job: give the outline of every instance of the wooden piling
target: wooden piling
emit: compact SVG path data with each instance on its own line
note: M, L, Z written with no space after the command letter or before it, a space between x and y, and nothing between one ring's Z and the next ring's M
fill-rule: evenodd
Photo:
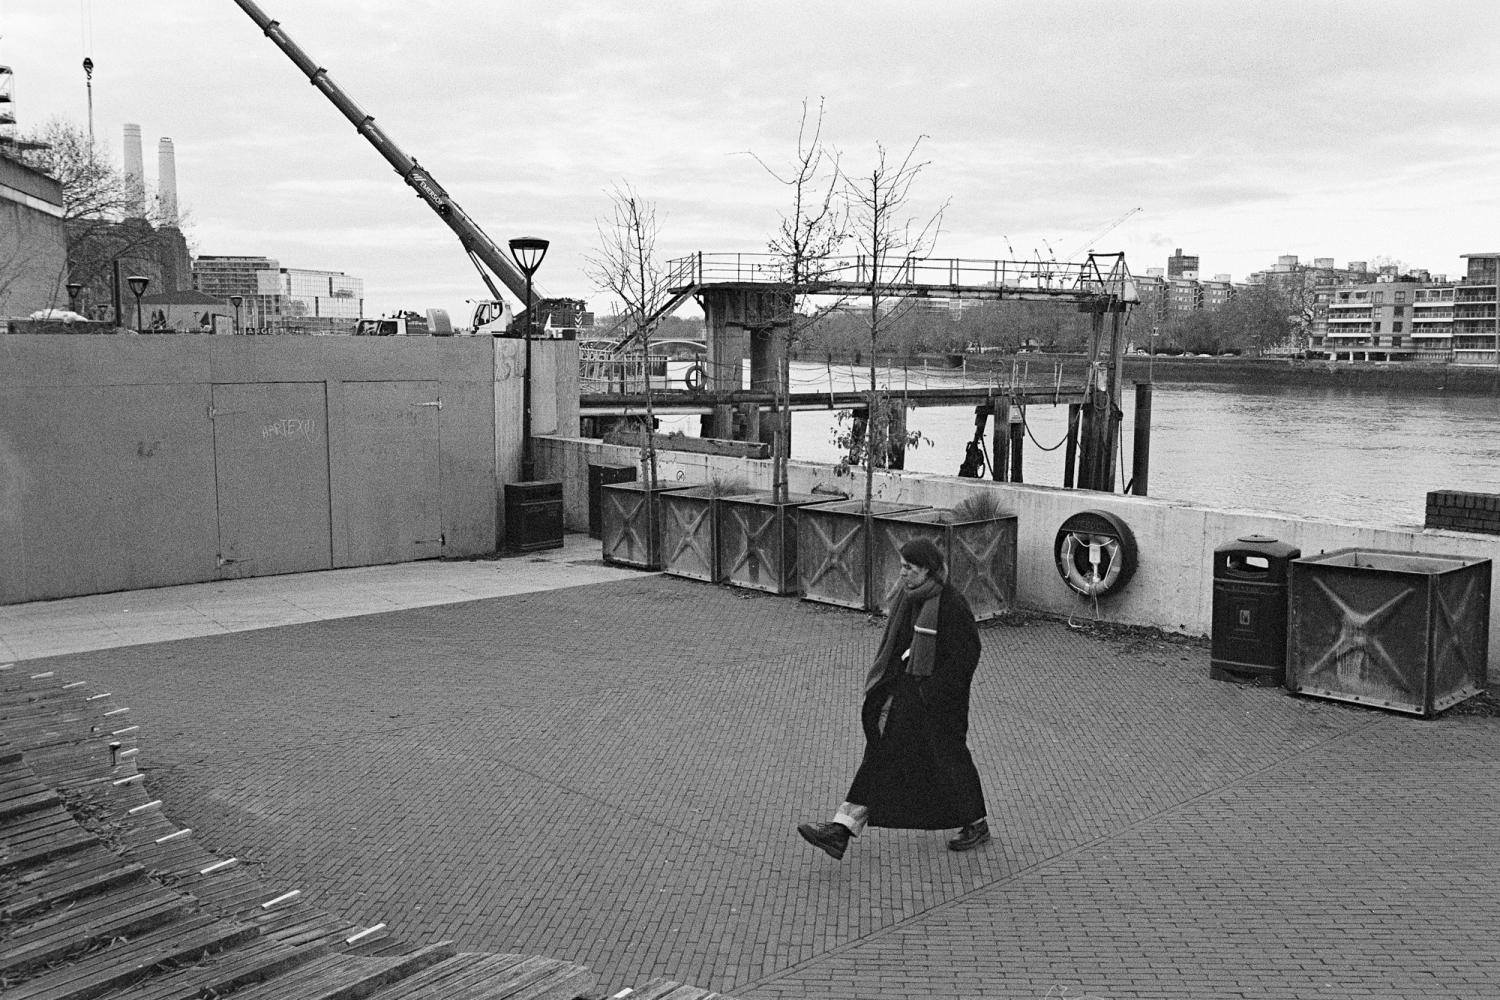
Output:
M755 403L746 403L740 407L743 423L743 440L751 442L761 442L760 411L759 405Z
M1078 454L1079 425L1081 417L1082 404L1070 403L1068 407L1068 422L1065 449L1065 461L1063 475L1063 488L1073 488L1075 481L1075 476Z
M1153 385L1149 382L1137 382L1135 386L1135 400L1132 463L1132 494L1139 496L1147 496L1149 483L1149 460Z
M1009 453L1009 432L1010 400L997 398L992 404L994 421L992 432L992 447L991 451L992 479L996 481L1006 481L1010 470Z
M886 426L887 430L887 459L886 468L899 471L903 470L907 439L907 410L899 399L886 400L887 414Z
M1024 483L1023 466L1023 447L1025 434L1024 413L1018 411L1011 415L1011 422L1009 426L1011 465L1010 483Z
M868 407L855 407L850 410L850 430L848 452L848 457L851 465L864 465L864 460L854 462L855 456L862 450L867 448L867 439L869 421L868 416L869 412Z

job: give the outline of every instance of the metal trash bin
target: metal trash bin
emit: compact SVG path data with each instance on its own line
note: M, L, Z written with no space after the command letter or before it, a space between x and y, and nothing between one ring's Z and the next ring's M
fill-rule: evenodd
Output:
M531 481L504 484L506 547L513 552L523 552L562 547L564 543L563 498L563 485L561 481Z
M1300 549L1264 535L1247 535L1217 547L1214 554L1210 677L1219 680L1249 681L1267 686L1284 684L1286 670L1291 562L1301 555Z
M588 501L589 533L592 538L602 539L602 486L632 481L638 477L636 467L632 465L610 465L589 463L588 468Z

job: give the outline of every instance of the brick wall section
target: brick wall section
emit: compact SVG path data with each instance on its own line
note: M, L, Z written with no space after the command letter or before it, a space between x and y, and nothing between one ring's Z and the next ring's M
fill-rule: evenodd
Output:
M1427 493L1425 528L1500 535L1500 494L1476 493L1452 490L1440 490Z

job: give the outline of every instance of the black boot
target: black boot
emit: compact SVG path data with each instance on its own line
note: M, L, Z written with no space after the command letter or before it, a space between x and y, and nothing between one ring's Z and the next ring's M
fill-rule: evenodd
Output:
M990 841L991 837L986 820L982 819L962 827L956 838L948 841L949 850L960 851L967 851Z
M842 824L834 822L825 822L821 823L805 823L798 826L798 832L805 840L824 851L836 860L842 859L851 837L851 831Z

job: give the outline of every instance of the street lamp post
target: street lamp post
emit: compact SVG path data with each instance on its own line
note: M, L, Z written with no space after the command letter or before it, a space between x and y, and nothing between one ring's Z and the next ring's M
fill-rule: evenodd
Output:
M136 332L139 334L143 333L141 298L151 282L147 276L133 275L127 277L127 283L136 300L137 322Z
M70 282L65 285L69 297L70 307L70 311L77 313L78 309L78 298L83 287L82 283L76 282Z
M535 237L519 237L509 240L509 246L513 257L526 277L525 309L526 323L523 329L523 337L525 344L525 366L523 386L523 446L521 472L521 481L530 482L535 479L535 461L531 433L532 411L532 379L531 342L534 329L535 312L532 294L532 278L539 268L550 244L548 240Z
M243 296L239 295L230 295L229 300L235 311L235 321L233 333L237 336L240 332L240 311L243 300Z

